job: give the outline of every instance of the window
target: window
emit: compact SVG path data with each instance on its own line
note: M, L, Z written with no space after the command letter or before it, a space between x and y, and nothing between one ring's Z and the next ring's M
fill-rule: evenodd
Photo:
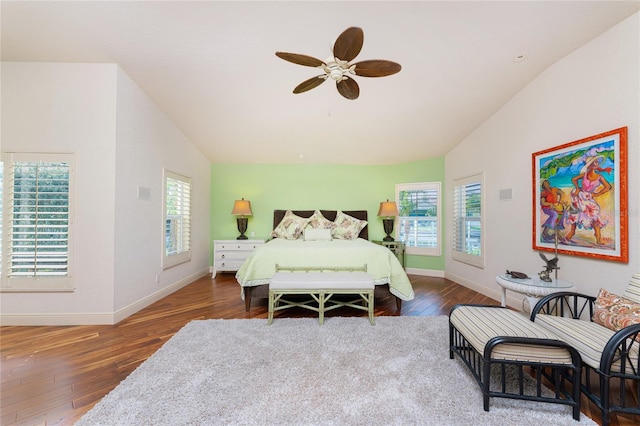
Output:
M482 190L484 178L482 174L480 174L461 179L453 180L453 201L454 205L453 214L453 250L452 255L453 259L479 267L484 269L483 230L483 221L482 217L483 203L483 192Z
M440 182L410 183L396 185L396 201L399 213L397 220L396 232L399 240L405 244L407 254L441 256L441 241L440 198L441 186Z
M2 205L0 209L2 216L2 233L1 288L5 291L68 291L74 289L72 269L73 249L72 238L73 232L74 192L74 154L10 153L2 154Z
M191 228L191 213L190 208L191 186L191 179L165 170L164 173L164 210L163 233L164 238L162 264L164 269L189 261L191 254L190 240Z

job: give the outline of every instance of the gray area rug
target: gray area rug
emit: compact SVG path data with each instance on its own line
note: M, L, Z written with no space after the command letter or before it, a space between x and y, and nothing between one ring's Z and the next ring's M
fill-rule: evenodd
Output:
M572 419L569 406L492 398L489 413L482 410L482 395L478 385L459 359L450 360L448 354L448 317L435 317L376 317L376 326L371 326L366 318L326 318L324 326L319 326L317 319L298 319L276 318L270 327L264 319L204 320L190 322L83 417L77 425L421 425L557 425L596 424L582 414L580 423Z

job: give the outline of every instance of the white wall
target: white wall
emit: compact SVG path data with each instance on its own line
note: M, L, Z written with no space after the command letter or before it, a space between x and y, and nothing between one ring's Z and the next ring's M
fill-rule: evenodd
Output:
M449 221L446 231L447 252L445 259L446 277L499 300L499 288L495 281L495 276L509 269L535 274L545 265L532 248L532 196L531 157L532 153L624 126L628 126L629 263L621 263L560 254L559 278L573 283L579 291L593 295L603 286L620 295L632 274L640 271L639 231L640 203L638 193L640 178L638 167L640 156L640 78L639 13L621 23L550 67L445 157L445 179L447 191L451 191L452 180L479 172L485 172L485 244L486 268L480 269L451 260L452 227ZM513 201L498 201L499 190L509 188L513 191ZM446 217L452 217L451 197L446 197ZM519 308L521 297L511 296L508 303Z
M115 307L120 318L138 310L147 298L157 299L157 295L165 295L207 273L209 269L209 235L210 163L164 114L122 70L118 69L116 172L116 242ZM163 271L160 266L163 247L163 168L190 177L192 181L192 221L193 233L191 261ZM149 201L137 199L137 189L139 185L150 189L151 197Z
M75 291L68 293L0 293L0 321L4 324L107 324L116 322L207 273L209 254L209 201L210 187L209 162L146 96L116 64L97 64L9 63L2 62L2 147L4 151L37 152L75 152L77 168L77 202ZM194 197L192 208L194 232L192 261L163 272L160 268L162 237L162 167L193 177ZM137 184L151 188L152 201L137 200ZM156 273L160 279L156 284Z
M97 323L109 321L114 299L114 203L115 197L116 65L79 64L22 63L2 62L2 148L8 152L72 152L76 154L77 178L75 240L75 293L0 293L1 318L4 324L39 323L61 324L72 323L79 317L86 317Z

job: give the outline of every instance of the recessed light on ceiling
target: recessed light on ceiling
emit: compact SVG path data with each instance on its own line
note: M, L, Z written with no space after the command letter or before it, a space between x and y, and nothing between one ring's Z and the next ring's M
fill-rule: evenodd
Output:
M526 52L520 52L522 53L518 53L513 59L514 62L522 62L526 60L528 56L528 53Z

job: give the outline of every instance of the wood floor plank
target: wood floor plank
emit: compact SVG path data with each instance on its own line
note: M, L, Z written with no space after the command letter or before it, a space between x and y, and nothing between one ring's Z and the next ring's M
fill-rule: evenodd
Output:
M224 318L267 318L268 312L266 300L252 303L251 311L247 312L240 297L240 289L232 274L218 274L215 279L205 277L179 290L113 326L24 327L8 326L0 328L0 424L10 426L33 425L71 425L140 365L188 322L197 319ZM409 275L416 295L414 300L402 303L402 312L397 312L394 298L375 298L375 316L424 316L447 315L451 307L458 303L483 303L497 305L498 302L443 278ZM365 312L344 307L328 312L326 316L367 316ZM583 398L583 413L599 423L599 410ZM290 309L284 314L288 317L314 317L316 313L303 309ZM613 416L612 426L637 424L637 420Z

